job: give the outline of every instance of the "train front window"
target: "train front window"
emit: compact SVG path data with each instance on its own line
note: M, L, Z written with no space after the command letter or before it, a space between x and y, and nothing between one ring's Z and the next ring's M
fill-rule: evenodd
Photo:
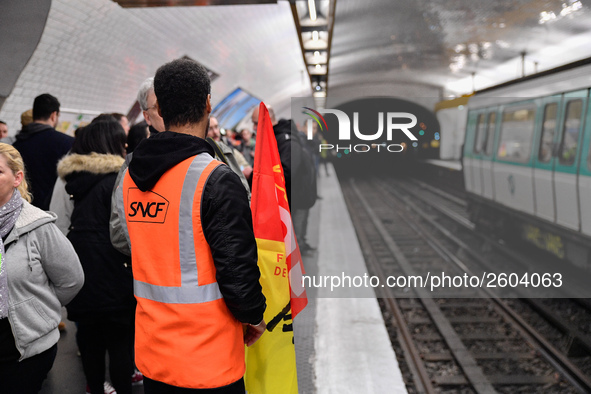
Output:
M486 132L487 137L484 148L486 156L491 156L493 152L494 138L495 127L496 119L496 112L493 112L489 114L488 118L487 133Z
M574 164L577 151L580 130L582 110L583 106L582 100L571 100L567 106L566 115L563 127L563 133L559 158L560 165L570 165Z
M501 131L496 158L506 161L521 163L526 163L530 160L532 142L534 129L535 111L535 107L521 107L517 108L509 108L503 112L502 118Z
M546 163L550 161L552 157L552 150L554 137L556 128L557 118L557 103L553 103L545 105L544 116L540 145L538 156L539 162Z
M485 135L486 129L485 118L484 114L479 114L477 120L476 139L475 137L474 153L481 153L485 140Z

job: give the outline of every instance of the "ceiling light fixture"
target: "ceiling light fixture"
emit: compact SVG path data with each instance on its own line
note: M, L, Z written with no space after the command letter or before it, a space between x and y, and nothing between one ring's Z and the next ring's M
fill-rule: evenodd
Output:
M316 21L317 17L316 9L315 4L315 0L308 0L308 4L309 10L310 18L312 21Z
M314 41L318 41L319 37L319 32L315 30L312 33L312 37Z
M540 13L540 14L538 23L541 24L557 19L557 18L554 12L553 11L549 11L549 12L544 11Z

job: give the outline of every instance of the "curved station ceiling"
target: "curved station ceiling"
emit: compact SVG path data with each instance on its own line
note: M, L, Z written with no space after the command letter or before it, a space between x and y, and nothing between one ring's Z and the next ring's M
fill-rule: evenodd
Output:
M135 100L137 89L144 79L153 75L161 64L181 56L193 58L219 75L211 85L214 106L238 87L274 106L279 113L288 115L291 97L310 97L319 87L329 97L362 97L371 96L420 97L438 100L463 94L591 56L591 0L418 0L413 2L384 0L246 1L170 1L130 0L122 5L110 0L53 0L50 7L43 33L26 66L18 68L5 59L2 63L3 71L19 72L13 86L0 92L6 98L0 109L0 118L8 120L11 128L18 127L20 113L29 108L36 95L47 91L57 96L64 107L92 111L110 111L127 112ZM13 11L10 18L0 16L4 32L19 23L32 5L25 1ZM14 53L19 47L3 33L0 46L3 53ZM327 45L320 49L309 47L317 24L320 41L325 40ZM311 21L310 2L316 9L316 22Z

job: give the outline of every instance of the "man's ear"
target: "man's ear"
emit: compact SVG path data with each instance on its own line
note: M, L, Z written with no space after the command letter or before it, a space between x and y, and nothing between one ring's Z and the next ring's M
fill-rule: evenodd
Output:
M211 94L208 94L206 101L206 111L209 115L210 114L212 110L211 103Z
M55 112L52 112L49 119L54 128L57 127L59 116L59 112L57 111L53 111Z
M155 104L157 112L160 117L162 117L161 110L158 102L157 100Z
M144 118L145 119L147 124L150 125L151 125L151 119L150 121L149 111L142 111Z

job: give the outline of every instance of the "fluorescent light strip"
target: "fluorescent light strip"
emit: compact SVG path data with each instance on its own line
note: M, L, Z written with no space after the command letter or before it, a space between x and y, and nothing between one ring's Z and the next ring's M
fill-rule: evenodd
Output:
M315 4L315 0L308 0L308 4L309 8L310 18L312 21L316 21L317 17L316 9Z

